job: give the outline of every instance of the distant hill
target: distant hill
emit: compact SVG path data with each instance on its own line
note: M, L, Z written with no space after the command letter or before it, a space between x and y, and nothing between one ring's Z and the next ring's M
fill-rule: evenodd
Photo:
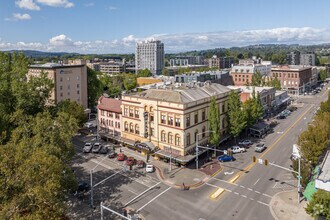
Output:
M60 57L65 55L68 56L73 56L80 55L79 53L75 53L59 52L46 52L31 50L10 50L12 51L7 51L5 52L14 53L23 53L25 56L34 58L38 58L43 57L43 58L52 57Z

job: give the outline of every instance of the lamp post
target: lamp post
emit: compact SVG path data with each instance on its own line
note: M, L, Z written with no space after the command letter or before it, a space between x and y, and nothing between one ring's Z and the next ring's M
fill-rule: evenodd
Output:
M215 133L215 131L207 130L209 131L202 132L197 134L196 137L196 168L198 171L198 136L205 133L211 133L209 132Z

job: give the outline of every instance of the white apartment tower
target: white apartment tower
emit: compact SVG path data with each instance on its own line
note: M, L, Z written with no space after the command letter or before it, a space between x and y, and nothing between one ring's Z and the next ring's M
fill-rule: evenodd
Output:
M165 57L164 50L164 44L159 41L151 40L153 41L149 41L141 42L137 43L136 48L135 60L136 68L136 74L139 70L148 69L149 69L153 75L160 75L164 66L164 61Z

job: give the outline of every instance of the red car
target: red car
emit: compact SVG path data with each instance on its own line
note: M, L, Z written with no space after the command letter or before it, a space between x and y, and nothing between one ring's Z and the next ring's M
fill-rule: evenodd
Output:
M128 157L126 161L126 165L131 166L129 165L134 165L135 163L135 161L134 157Z
M125 154L120 153L120 154L117 155L117 160L120 161L124 161L125 159Z

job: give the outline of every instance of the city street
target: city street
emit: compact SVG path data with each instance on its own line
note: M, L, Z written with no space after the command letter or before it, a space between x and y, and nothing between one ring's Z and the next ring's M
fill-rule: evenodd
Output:
M100 204L101 200L107 207L123 213L123 207L135 213L139 213L146 219L226 219L273 219L269 207L269 202L276 193L286 190L297 188L297 181L291 173L269 165L265 165L251 162L254 155L259 159L266 159L270 162L289 168L291 164L290 156L292 152L292 145L297 142L298 135L307 128L309 122L311 122L321 101L327 98L327 92L323 91L319 95L298 98L297 108L287 119L279 120L279 124L262 140L254 139L254 144L244 153L234 154L236 161L222 163L223 168L221 172L207 181L204 185L196 189L186 191L169 186L158 179L156 173L146 174L144 169L136 169L129 171L125 164L114 159L106 158L102 155L82 153L83 141L95 141L93 136L89 137L81 136L74 138L77 154L73 166L79 179L90 182L90 170L94 168L92 181L94 186L93 202L95 209L90 208L91 199L90 193L86 193L82 199L74 198L72 207L75 218L86 219L100 218ZM259 142L263 142L268 148L262 153L254 153L254 145ZM133 156L137 159L145 160L145 156L124 148L124 154ZM216 199L211 198L212 194L220 188L226 190ZM113 215L105 210L104 216L108 219L115 219Z

